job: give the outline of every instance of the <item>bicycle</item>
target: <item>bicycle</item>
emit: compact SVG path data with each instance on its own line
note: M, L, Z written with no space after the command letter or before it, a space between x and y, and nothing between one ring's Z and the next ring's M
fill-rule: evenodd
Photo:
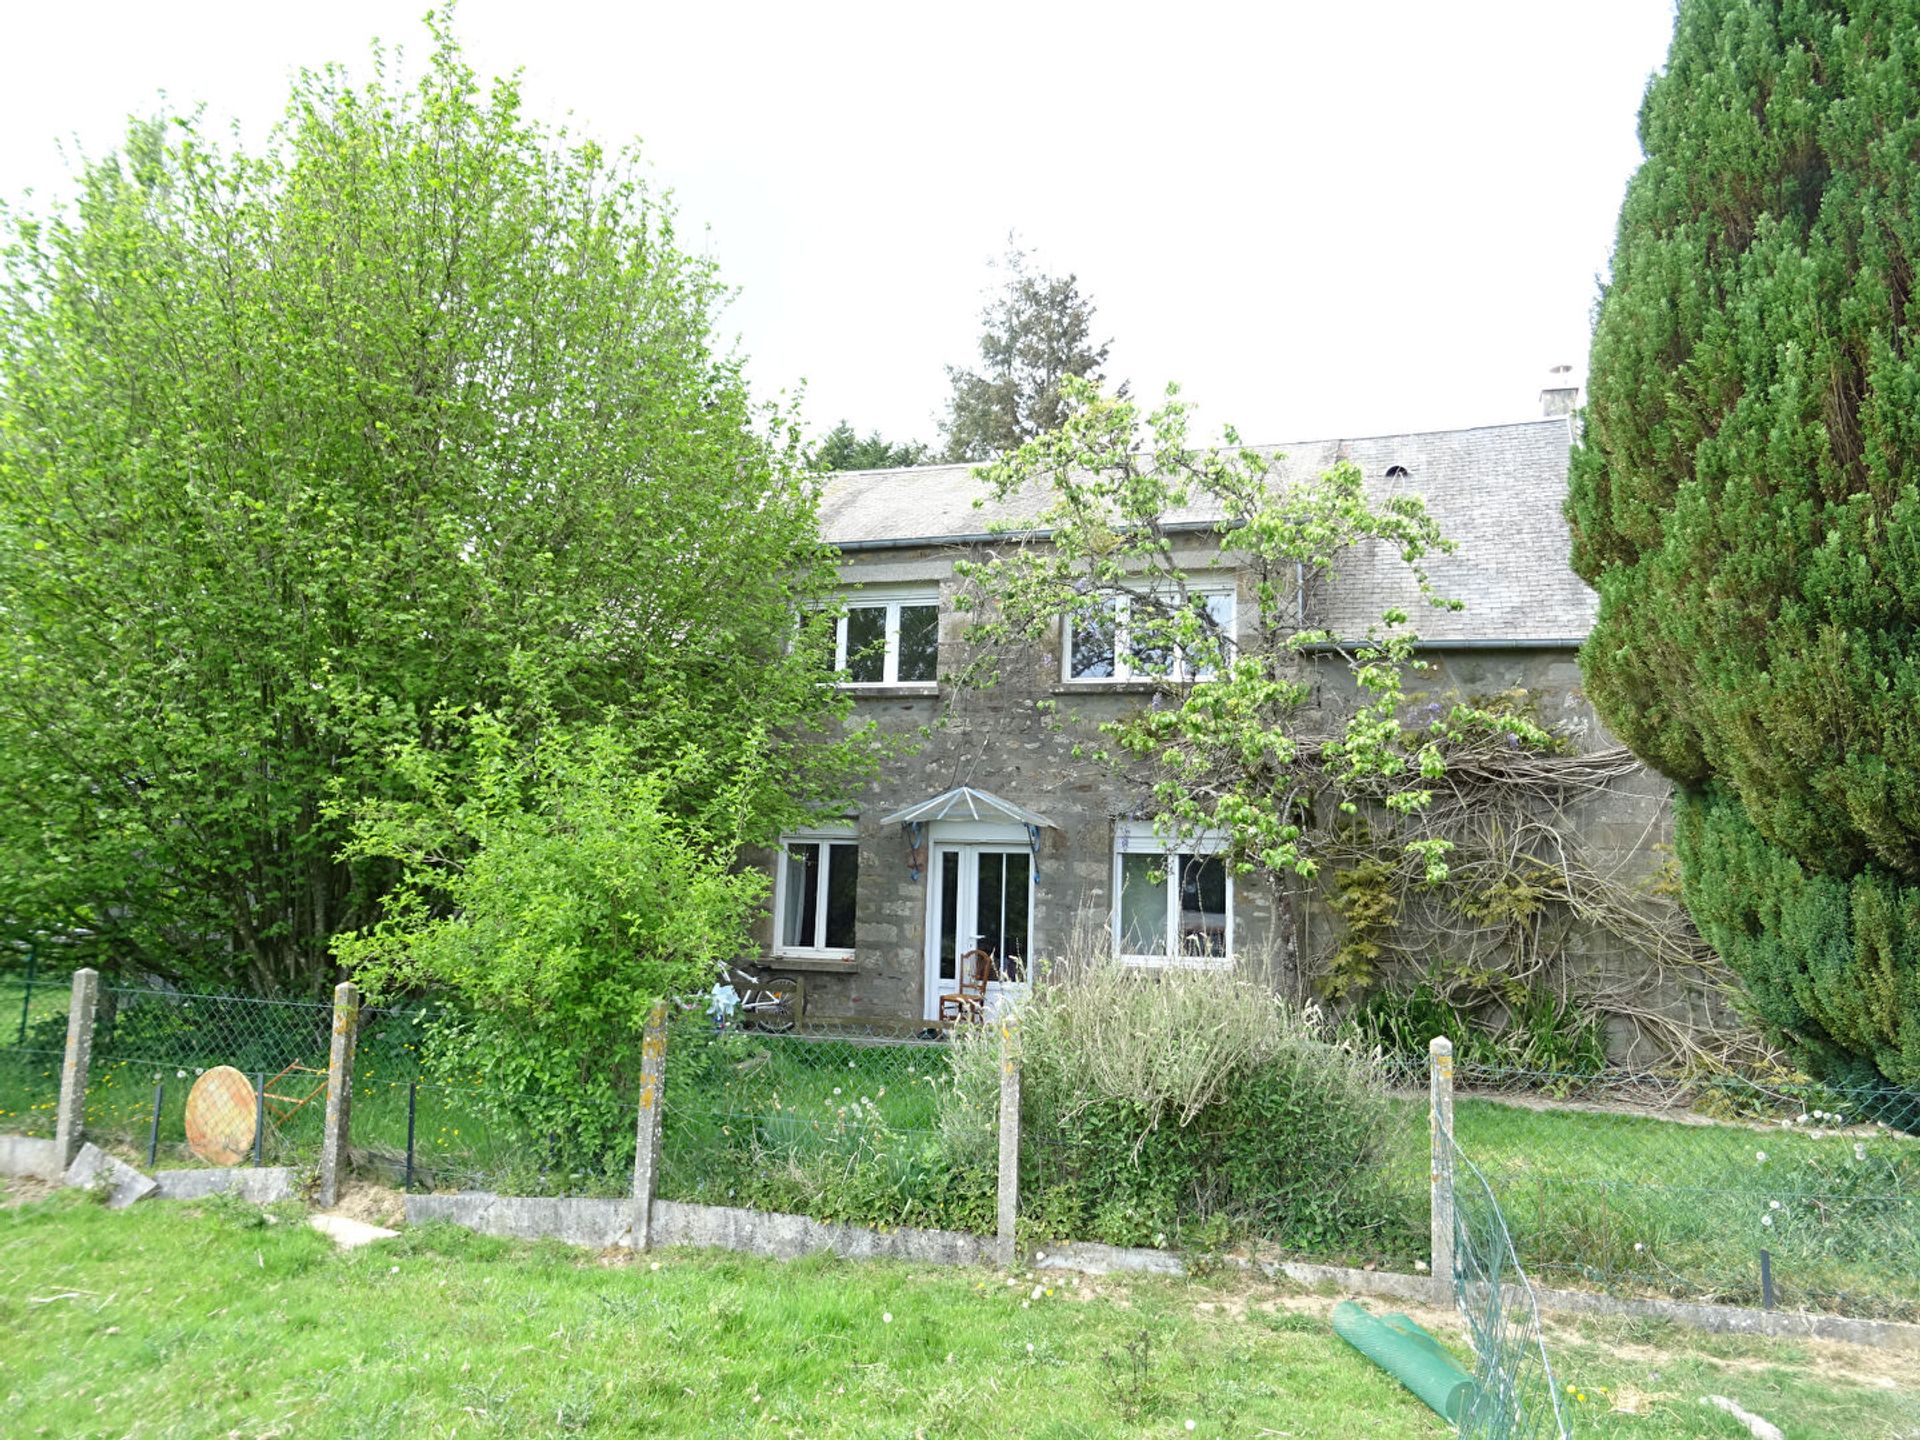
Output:
M792 980L763 978L741 966L729 966L725 977L716 983L709 997L708 1011L714 1020L716 1030L723 1030L736 1021L741 1029L782 1035L795 1029L798 1010L798 984Z

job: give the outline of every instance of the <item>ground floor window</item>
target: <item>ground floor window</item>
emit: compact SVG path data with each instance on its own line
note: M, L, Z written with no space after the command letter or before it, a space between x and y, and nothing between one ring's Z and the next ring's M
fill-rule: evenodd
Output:
M1114 911L1113 924L1117 955L1123 963L1146 965L1230 963L1232 952L1232 877L1223 853L1225 837L1209 835L1171 845L1157 837L1150 826L1124 822L1116 830L1113 876Z
M855 921L859 852L851 827L785 837L775 879L776 951L787 953L851 954L857 941Z

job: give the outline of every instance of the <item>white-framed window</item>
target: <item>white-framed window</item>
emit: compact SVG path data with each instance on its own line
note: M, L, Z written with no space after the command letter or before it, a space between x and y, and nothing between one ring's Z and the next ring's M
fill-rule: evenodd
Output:
M847 685L932 684L938 679L939 604L936 588L906 592L855 592L846 598L844 614L836 621L834 667L845 673Z
M1212 678L1217 673L1216 656L1188 656L1178 644L1154 644L1135 636L1133 620L1134 599L1126 596L1109 597L1096 612L1069 617L1063 622L1062 677L1064 682L1092 684L1157 679L1194 681ZM1231 584L1189 586L1189 599L1207 617L1208 628L1223 637L1229 650L1235 635L1235 595Z
M1226 837L1215 832L1170 844L1156 835L1150 823L1122 822L1116 826L1112 885L1115 950L1120 963L1147 966L1227 966L1233 962L1233 877L1225 855Z
M856 912L859 854L854 826L850 824L820 828L783 837L776 865L774 891L774 948L777 953L842 957L853 954L856 943Z

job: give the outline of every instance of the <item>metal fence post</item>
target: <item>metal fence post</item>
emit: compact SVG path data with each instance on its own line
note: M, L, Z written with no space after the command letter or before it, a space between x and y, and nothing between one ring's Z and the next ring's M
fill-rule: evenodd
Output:
M996 1237L999 1261L1011 1267L1017 1257L1017 1225L1019 1182L1021 1058L1017 1021L1009 1017L1000 1020L1001 1077L999 1107L997 1222Z
M28 949L28 956L19 1027L18 1046L25 1047L31 1007L31 994L35 983L37 964L37 945L30 941Z
M1444 1307L1452 1307L1454 1290L1453 1048L1448 1038L1436 1037L1430 1043L1430 1247L1435 1302Z
M147 1153L147 1165L150 1170L155 1168L157 1163L157 1150L165 1093L165 1081L156 1082Z
M253 1151L253 1167L260 1168L264 1162L264 1139L267 1117L265 1101L265 1085L267 1081L264 1071L255 1074L255 1105Z
M321 1209L330 1208L338 1202L339 1188L346 1161L350 1131L351 1094L360 1004L359 990L352 982L343 982L335 988L326 1103L317 1200Z
M667 1032L667 1008L662 1000L650 1010L643 1039L641 1084L638 1105L636 1145L633 1180L632 1248L639 1252L650 1248L652 1237L652 1213L657 1187L662 1127L662 1105Z
M417 1102L418 1081L410 1081L408 1087L407 1114L407 1131L403 1191L411 1194L414 1181Z
M85 1101L98 995L98 973L90 968L82 968L73 974L67 1035L57 1119L53 1179L63 1174L72 1162L81 1144L85 1117Z

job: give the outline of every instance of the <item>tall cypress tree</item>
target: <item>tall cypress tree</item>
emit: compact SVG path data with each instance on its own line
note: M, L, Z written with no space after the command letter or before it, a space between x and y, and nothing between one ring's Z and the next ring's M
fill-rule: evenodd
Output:
M1667 68L1649 87L1639 121L1646 160L1628 188L1592 348L1589 404L1569 500L1576 568L1600 593L1600 617L1582 655L1590 695L1616 733L1680 787L1678 839L1687 902L1706 936L1747 982L1759 1012L1818 1074L1920 1085L1920 495L1920 314L1912 291L1920 240L1920 5L1911 0L1682 0Z

